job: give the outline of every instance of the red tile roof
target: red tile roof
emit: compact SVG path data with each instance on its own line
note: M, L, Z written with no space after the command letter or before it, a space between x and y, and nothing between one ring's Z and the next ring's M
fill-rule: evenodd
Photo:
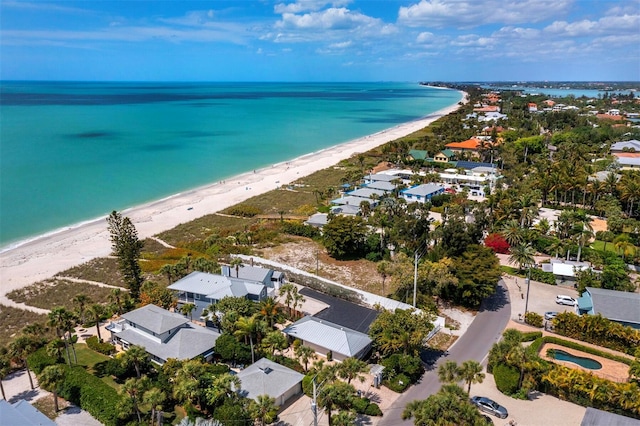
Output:
M480 140L475 138L471 138L471 139L461 142L454 142L444 145L448 148L453 149L457 149L476 150L480 144Z

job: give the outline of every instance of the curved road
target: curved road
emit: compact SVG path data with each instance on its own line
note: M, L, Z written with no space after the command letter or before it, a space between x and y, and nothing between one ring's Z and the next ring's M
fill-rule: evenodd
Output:
M411 387L405 394L401 395L391 407L387 409L378 425L383 426L395 426L401 424L412 425L413 421L403 421L401 415L407 403L417 399L422 400L435 393L440 389L441 385L438 378L437 371L438 366L448 360L452 360L460 363L472 359L483 363L490 349L500 338L511 316L511 309L507 287L501 279L495 294L483 301L479 312L467 330L443 356L439 358L435 364L430 366L419 383Z

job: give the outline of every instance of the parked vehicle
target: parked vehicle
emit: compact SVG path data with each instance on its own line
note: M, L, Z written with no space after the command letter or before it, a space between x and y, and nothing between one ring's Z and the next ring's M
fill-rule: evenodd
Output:
M551 320L557 316L558 314L558 312L554 311L547 311L549 312L545 312L544 317L545 320Z
M494 401L486 397L478 396L473 396L470 400L473 404L477 406L480 410L496 416L502 419L506 418L508 416L508 412L506 408L498 404Z
M573 298L569 296L563 295L557 295L556 298L556 303L558 304L571 306L575 306L577 303L576 299Z

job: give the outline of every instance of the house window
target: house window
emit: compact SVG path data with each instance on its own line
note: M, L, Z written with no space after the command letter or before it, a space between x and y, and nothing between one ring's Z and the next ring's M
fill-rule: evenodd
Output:
M195 294L195 300L200 300L200 295L199 294Z

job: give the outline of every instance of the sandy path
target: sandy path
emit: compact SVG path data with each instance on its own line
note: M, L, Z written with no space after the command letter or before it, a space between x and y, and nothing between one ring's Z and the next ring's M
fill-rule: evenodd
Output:
M424 128L434 121L458 108L456 104L418 120L402 124L384 131L316 152L285 162L234 177L227 180L182 193L157 201L125 210L121 213L131 219L142 239L152 236L160 232L239 203L253 196L264 193L319 170L327 168L360 152L364 152ZM110 255L110 245L105 218L65 229L0 253L0 301L10 291L50 277L62 271L95 258Z

